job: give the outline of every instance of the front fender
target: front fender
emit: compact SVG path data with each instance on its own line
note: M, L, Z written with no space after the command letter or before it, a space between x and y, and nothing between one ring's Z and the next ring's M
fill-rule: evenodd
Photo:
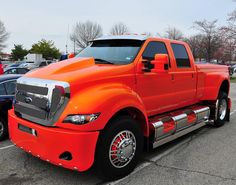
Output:
M131 107L135 108L141 111L145 116L147 121L147 116L145 113L145 108L142 101L138 95L129 87L123 84L115 83L117 84L111 83L113 84L102 84L97 86L93 86L85 89L73 95L72 96L66 108L61 117L56 125L62 127L67 128L84 131L93 131L102 130L115 113L124 108ZM88 123L84 125L75 125L67 123L62 123L66 116L70 114L91 114L93 113L101 113L98 119L92 122Z

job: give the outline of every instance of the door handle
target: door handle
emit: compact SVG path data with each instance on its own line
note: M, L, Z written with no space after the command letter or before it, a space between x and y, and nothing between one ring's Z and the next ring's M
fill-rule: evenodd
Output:
M172 80L174 80L174 74L172 74L171 77Z

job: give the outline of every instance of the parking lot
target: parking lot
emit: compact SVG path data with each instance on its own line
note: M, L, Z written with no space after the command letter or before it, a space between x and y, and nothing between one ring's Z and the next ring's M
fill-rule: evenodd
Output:
M204 127L177 140L158 148L152 152L146 153L142 156L142 161L133 173L123 179L113 182L107 183L110 184L176 184L236 184L236 149L235 145L236 137L236 84L231 84L231 96L233 103L233 107L231 113L231 121L221 128L213 128L209 126ZM61 168L50 164L32 156L13 146L11 142L8 140L0 143L0 184L8 185L9 184L41 184L39 185L48 184L79 184L83 185L90 184L107 184L98 178L92 170L85 173L80 173Z

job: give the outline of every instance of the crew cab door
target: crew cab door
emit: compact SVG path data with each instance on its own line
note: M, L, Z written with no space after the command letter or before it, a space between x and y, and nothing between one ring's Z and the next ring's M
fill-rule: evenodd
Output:
M163 73L148 72L144 72L138 67L142 65L143 60L150 60L148 61L154 60L155 54L167 54L171 58L167 49L166 43L161 41L150 41L145 48L139 60L137 70L136 81L136 91L141 98L145 106L148 116L160 113L175 108L179 102L176 98L176 90L173 88L174 86L172 78L173 67L171 63L169 63L169 67L167 71Z
M185 106L190 105L196 103L196 92L197 80L196 71L193 58L190 50L188 46L185 44L174 42L175 43L170 43L173 54L173 59L172 57L173 63L173 68L174 68L172 72L172 83L173 81L172 87L175 91L176 93L176 97L178 101L179 106Z

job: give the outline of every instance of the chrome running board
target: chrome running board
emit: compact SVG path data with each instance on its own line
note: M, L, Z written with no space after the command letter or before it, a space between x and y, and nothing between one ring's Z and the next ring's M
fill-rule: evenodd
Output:
M159 140L153 143L153 148L155 148L167 143L180 137L189 133L202 127L206 125L206 122L204 121L188 128L178 132L172 135L165 138Z
M153 137L153 148L155 148L166 143L171 141L188 133L193 131L205 125L209 122L210 112L210 108L207 106L193 106L186 109L183 109L175 111L165 115L153 117L149 121L154 130Z

